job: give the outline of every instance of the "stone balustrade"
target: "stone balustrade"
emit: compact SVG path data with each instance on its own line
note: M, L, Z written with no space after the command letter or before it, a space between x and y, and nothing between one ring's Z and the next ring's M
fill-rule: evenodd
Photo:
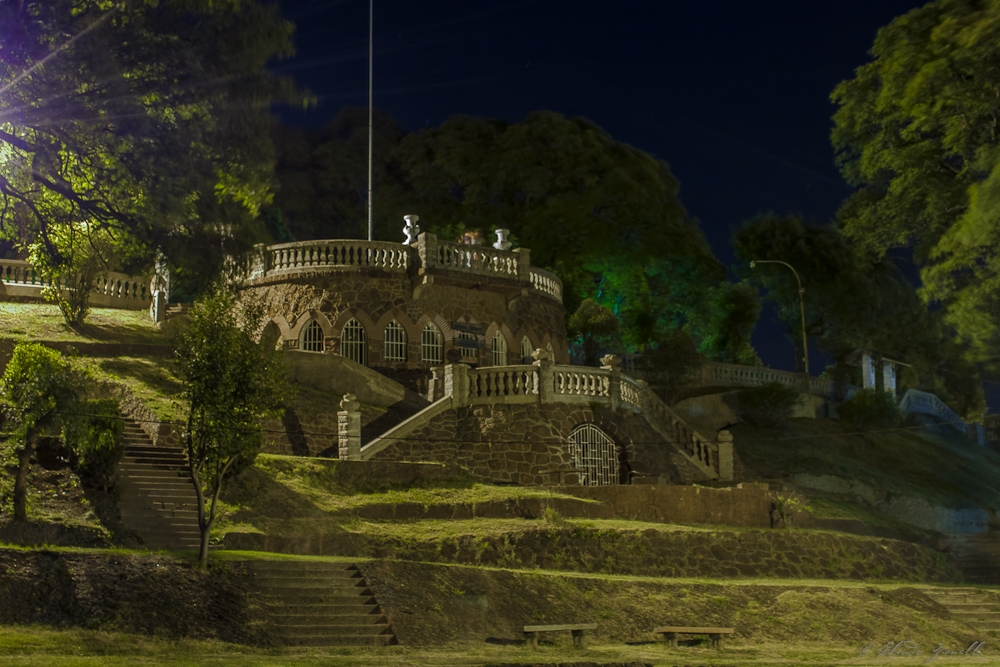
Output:
M150 302L149 286L150 278L129 275L115 272L108 272L98 277L91 293L90 304L94 306L136 310L147 308ZM7 296L40 299L40 289L54 285L53 281L47 278L26 260L0 260L0 278ZM68 289L64 283L59 286L64 290Z
M609 371L577 366L556 366L551 369L554 376L554 396L563 397L582 397L585 401L594 398L610 398L610 384Z
M561 303L562 301L562 282L556 275L544 270L532 266L529 271L529 278L533 288L553 298Z
M562 281L554 274L530 265L529 249L500 250L492 247L440 241L434 234L422 233L412 245L388 242L359 240L322 240L258 246L258 252L250 267L248 278L251 282L280 280L297 274L347 270L374 269L390 272L406 273L415 269L417 274L441 273L464 277L500 278L525 283L529 289L562 303Z
M409 268L410 252L408 247L401 244L372 241L336 240L321 240L289 243L267 246L265 254L266 264L263 268L266 275L271 275L328 270L356 268L376 268L391 271L405 272ZM259 273L258 268L251 273Z
M943 421L944 425L966 435L981 446L985 446L987 441L985 429L982 424L965 422L962 418L945 404L940 398L933 394L915 389L909 389L900 401L898 406L901 412L909 414L913 413L929 415Z
M480 246L438 241L436 245L436 252L434 256L434 266L449 269L489 275L496 275L512 277L519 277L519 260L518 253L510 251L502 251L486 246Z
M521 365L517 366L489 367L481 369L470 369L468 373L468 402L474 404L504 402L509 403L538 401L539 391L539 376L538 369L531 365Z

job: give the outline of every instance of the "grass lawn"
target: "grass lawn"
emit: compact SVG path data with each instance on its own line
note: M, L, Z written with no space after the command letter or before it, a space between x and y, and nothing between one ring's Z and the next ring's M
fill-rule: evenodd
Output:
M102 343L131 343L165 345L167 341L154 324L146 310L135 311L118 309L92 308L83 325L75 329L67 326L57 306L53 304L26 304L1 302L0 307L0 337L23 341L60 341Z
M856 480L877 489L922 499L951 508L969 507L977 504L994 508L1000 507L1000 488L993 482L1000 477L1000 454L988 448L978 446L961 436L945 437L920 427L858 434L845 433L837 421L816 419L792 419L784 431L770 431L739 423L733 429L736 449L742 461L753 474L766 478L784 478L797 473L833 476Z
M920 656L877 656L884 644L873 645L862 655L866 642L756 642L739 639L729 640L721 652L702 645L669 649L652 641L641 644L594 644L581 651L570 646L568 633L552 634L555 645L543 645L536 651L522 645L498 645L478 642L458 643L435 649L415 649L410 647L307 649L258 649L212 641L172 640L86 630L52 630L36 627L0 627L0 660L16 665L56 667L127 667L144 665L250 667L271 665L293 667L331 667L434 666L451 667L506 664L619 663L636 661L658 666L675 665L733 666L756 665L868 665L886 663L905 665L924 664L939 644L931 639L912 638L920 647ZM979 654L935 657L933 664L954 665L997 665L997 653L988 643ZM944 646L957 652L966 646Z
M101 357L70 357L71 364L91 373L94 377L126 386L162 421L182 423L186 416L185 405L181 397L183 389L182 383L175 373L175 362L170 356L138 357Z

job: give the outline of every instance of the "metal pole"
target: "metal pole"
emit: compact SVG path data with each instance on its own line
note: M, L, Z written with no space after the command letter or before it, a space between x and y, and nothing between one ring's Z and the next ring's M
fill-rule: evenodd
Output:
M800 311L800 318L803 348L805 373L809 375L809 366L807 340L804 312L804 306L803 297L804 291L798 274L794 267L786 262L778 260L754 260L749 263L752 269L756 264L771 263L783 265L790 268L795 276L798 288Z
M369 33L369 116L368 159L368 240L373 241L374 232L373 225L372 202L372 189L373 171L372 164L373 142L373 4L374 0L370 0Z

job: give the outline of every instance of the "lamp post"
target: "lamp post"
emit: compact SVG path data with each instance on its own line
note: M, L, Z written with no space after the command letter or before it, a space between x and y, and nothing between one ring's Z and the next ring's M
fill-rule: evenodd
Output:
M783 265L791 269L797 281L798 289L803 349L803 357L805 372L808 377L809 373L809 366L807 342L803 300L804 289L801 284L800 278L795 268L786 262L778 260L754 260L750 262L750 267L754 268L756 264L770 263Z

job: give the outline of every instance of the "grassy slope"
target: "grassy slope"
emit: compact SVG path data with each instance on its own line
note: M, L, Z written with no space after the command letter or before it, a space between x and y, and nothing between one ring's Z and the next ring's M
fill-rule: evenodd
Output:
M101 343L130 343L164 345L166 341L145 310L134 311L103 308L92 308L83 326L76 329L70 328L65 322L59 310L55 305L6 303L0 302L0 337L23 341L38 341L42 340Z
M1000 490L994 482L1000 477L1000 454L988 448L979 447L962 437L945 437L928 431L922 427L884 432L857 434L845 433L838 422L829 420L793 419L785 431L769 431L742 424L733 428L736 451L747 469L748 477L783 478L796 473L837 476L856 480L882 490L923 499L952 508L980 505L991 508L1000 508Z

